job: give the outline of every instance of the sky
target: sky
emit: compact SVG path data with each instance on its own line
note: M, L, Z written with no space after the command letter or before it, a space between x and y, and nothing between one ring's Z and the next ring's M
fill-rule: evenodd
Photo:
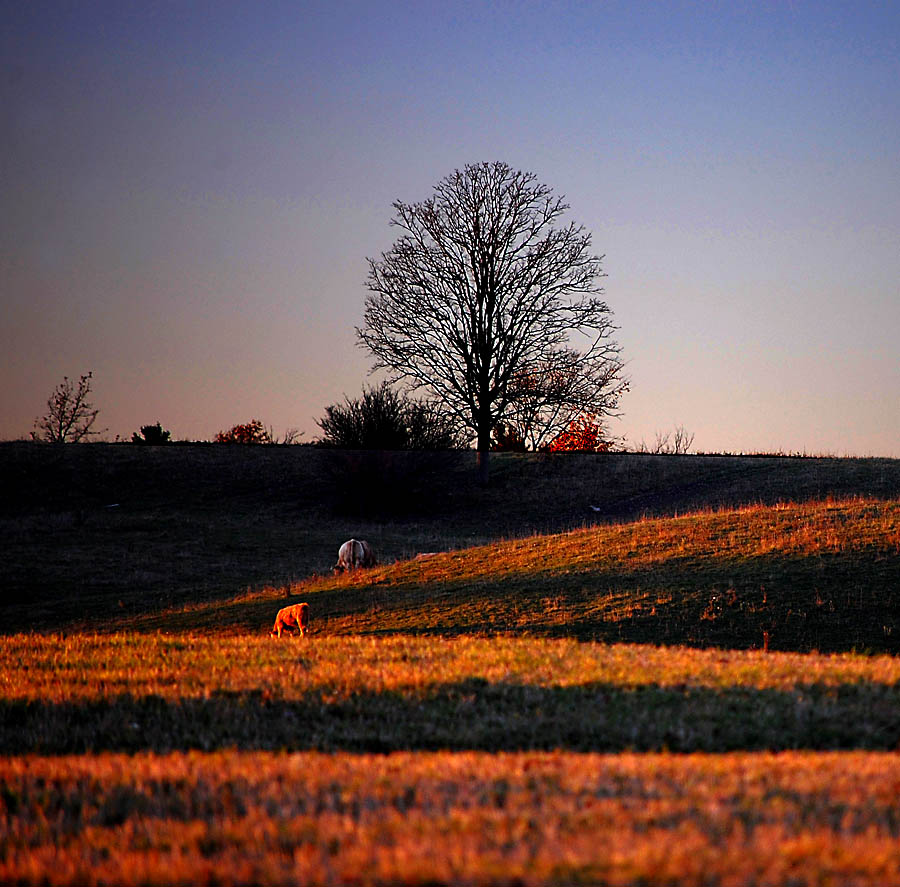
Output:
M708 2L355 2L0 0L0 440L26 438L61 378L93 372L93 401L109 441L159 421L177 439L211 439L218 431L258 418L279 437L294 428L313 440L325 408L373 384L371 357L355 343L362 320L368 262L393 244L392 203L424 201L439 180L468 163L500 160L534 175L571 205L566 218L591 232L632 387L609 431L636 447L680 426L693 435L695 451L900 456L900 3L791 0Z

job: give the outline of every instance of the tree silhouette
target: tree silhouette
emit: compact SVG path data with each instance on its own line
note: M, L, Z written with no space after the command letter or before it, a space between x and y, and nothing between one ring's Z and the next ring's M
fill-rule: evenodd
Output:
M35 420L31 436L33 440L53 443L76 443L103 431L92 429L99 413L88 399L91 392L92 380L92 371L80 376L77 386L66 376L54 390L47 402L47 414Z
M577 225L555 226L569 206L532 175L497 162L469 165L438 182L430 199L414 204L395 202L392 224L405 232L379 260L369 260L368 288L363 327L357 329L358 341L375 356L375 368L387 370L392 381L428 391L468 428L476 441L480 479L487 482L492 433L501 421L529 400L536 416L560 407L566 414L559 432L577 413L611 414L625 385L609 307L600 298L601 258L592 254L590 234ZM557 367L567 381L561 386L552 376Z

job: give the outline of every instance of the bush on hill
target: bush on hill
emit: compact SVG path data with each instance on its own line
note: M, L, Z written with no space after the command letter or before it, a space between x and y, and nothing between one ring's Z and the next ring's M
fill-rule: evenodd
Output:
M155 425L145 425L140 427L140 433L133 431L132 438L132 443L146 445L162 445L170 443L170 431L164 430L158 420Z
M268 444L273 442L271 435L260 420L254 419L247 423L233 426L230 430L217 432L214 443L237 444Z
M365 388L360 398L345 397L345 403L326 406L326 416L316 421L323 432L322 445L336 448L364 450L445 450L462 448L465 444L454 420L432 401L415 401L383 382L378 388Z

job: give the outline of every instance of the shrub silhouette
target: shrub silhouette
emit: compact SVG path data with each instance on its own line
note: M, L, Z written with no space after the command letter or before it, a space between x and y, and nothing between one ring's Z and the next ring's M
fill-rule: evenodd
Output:
M132 443L146 445L161 445L170 443L170 430L164 430L159 422L154 425L145 425L140 427L140 433L133 431L132 438Z
M378 388L364 388L362 398L352 399L345 397L345 403L329 405L325 410L326 416L316 421L323 432L320 444L336 448L368 450L432 450L457 449L464 445L454 420L434 402L416 401L382 383Z

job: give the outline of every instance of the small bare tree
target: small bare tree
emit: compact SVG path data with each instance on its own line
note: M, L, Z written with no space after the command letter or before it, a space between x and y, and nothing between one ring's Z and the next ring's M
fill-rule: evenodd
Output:
M99 412L88 399L91 392L92 372L80 376L77 386L66 376L54 390L47 402L48 411L45 415L35 420L34 429L31 433L32 440L53 443L77 443L91 436L101 434L105 429L94 431L93 427Z
M281 438L276 437L271 427L269 429L269 435L273 442L277 444L292 445L297 445L301 443L300 439L305 433L296 428L288 428Z
M429 391L477 441L480 480L486 483L492 433L504 420L518 425L525 417L530 443L553 436L582 411L609 416L624 389L618 345L609 338L614 329L609 308L600 298L601 258L591 252L591 235L576 224L556 225L569 206L532 175L499 162L468 165L437 183L432 197L417 204L394 203L396 215L392 223L404 232L389 251L370 263L364 326L357 330L359 342L375 356L375 368L388 370L390 380Z
M683 455L689 453L695 437L694 433L688 431L682 426L677 426L673 432L656 432L656 439L652 448L643 441L636 451L640 453L675 455Z
M695 436L693 432L688 432L682 425L675 428L671 451L672 453L682 455L687 454L692 446Z

